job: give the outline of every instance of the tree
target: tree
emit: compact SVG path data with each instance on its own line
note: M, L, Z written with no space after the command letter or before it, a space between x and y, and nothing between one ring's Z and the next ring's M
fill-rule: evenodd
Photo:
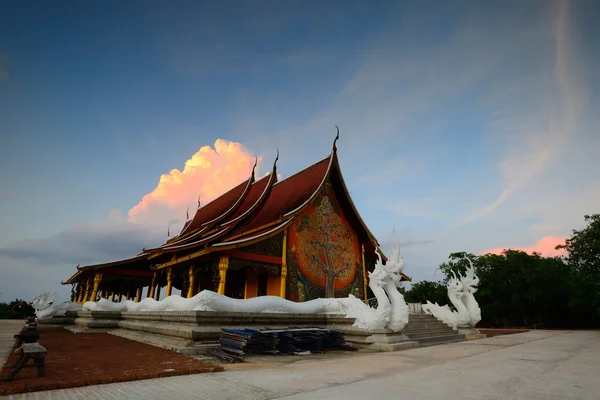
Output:
M355 272L356 264L353 248L355 244L354 239L342 219L333 209L329 196L323 196L320 204L312 215L303 218L302 229L306 229L306 233L300 237L300 243L301 250L298 255L305 260L304 262L315 276L324 276L325 280L326 298L335 297L335 280L347 280Z
M447 291L446 286L439 282L425 281L421 281L411 285L410 289L405 289L401 290L407 303L419 303L423 304L427 301L441 305L448 303Z
M35 314L35 310L32 305L24 300L18 298L7 305L15 315L15 318L25 318L33 316Z
M468 258L473 265L480 282L476 298L480 305L485 323L498 326L511 326L520 325L531 326L540 324L551 326L564 325L564 320L569 314L568 306L570 297L569 283L570 279L570 268L558 257L546 258L537 253L530 254L516 250L505 250L501 255L489 254L481 256L463 252L449 254L449 261L440 265L439 270L446 274L445 283L454 274L463 274L469 265Z
M30 303L20 299L16 299L8 304L4 303L0 303L0 319L23 319L27 317L35 315L35 310Z
M567 264L572 268L573 272L572 288L574 293L571 303L573 307L580 310L583 314L594 315L596 319L600 319L600 214L584 215L587 226L581 230L574 230L571 236L566 240L565 245L560 245L555 248L560 249L565 249L568 254L566 258Z
M441 264L437 269L444 274L445 274L444 283L447 283L452 276L452 272L456 275L463 275L466 271L466 270L470 265L468 261L469 259L473 264L477 263L478 257L472 253L460 252L450 253L449 257L450 261L446 263Z

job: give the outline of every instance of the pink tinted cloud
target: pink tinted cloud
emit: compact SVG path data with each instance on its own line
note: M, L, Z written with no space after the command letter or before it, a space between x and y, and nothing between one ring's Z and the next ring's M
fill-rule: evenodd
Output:
M217 139L213 148L209 146L203 146L189 159L185 163L183 170L173 169L167 174L163 174L154 190L144 196L141 201L129 211L129 222L146 225L159 225L166 230L167 224L176 223L180 228L185 218L189 207L189 217L193 218L196 210L199 195L202 204L209 202L232 188L247 179L250 175L255 159L240 143ZM171 229L171 234L176 233L175 229ZM263 159L258 158L259 165Z
M565 238L561 237L551 236L547 236L537 241L536 245L529 247L512 247L509 249L516 250L520 250L530 254L534 252L540 253L542 256L547 257L561 256L565 254L565 250L563 249L558 250L554 248L558 245L561 245L565 243ZM490 253L500 255L506 248L495 248L484 251L482 254L486 254Z

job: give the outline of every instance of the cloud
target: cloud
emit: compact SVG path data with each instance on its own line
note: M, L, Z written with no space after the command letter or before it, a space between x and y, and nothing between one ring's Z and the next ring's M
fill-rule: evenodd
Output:
M166 240L166 227L171 222L183 219L186 209L190 205L190 218L194 215L198 194L202 194L202 202L205 203L217 197L249 177L255 158L239 143L218 139L212 147L204 146L186 162L183 171L175 169L161 176L158 185L130 210L127 217L117 210L112 211L105 220L92 224L78 223L71 228L47 237L23 240L0 248L0 264L2 268L3 284L2 293L4 299L22 298L29 299L38 292L46 290L58 291L61 301L69 297L69 288L60 285L60 281L65 280L74 273L76 265L87 265L112 261L135 256L145 247L158 246ZM170 233L176 233L173 226Z
M21 241L0 249L0 257L6 257L25 261L32 264L46 265L59 264L68 264L72 267L79 264L84 265L112 261L132 256L139 252L144 246L149 247L149 242L157 244L161 239L157 232L147 229L147 227L127 222L119 211L113 211L107 220L94 225L79 223L67 230L48 237Z
M530 254L534 252L539 253L543 256L550 257L561 256L565 254L565 250L561 249L557 250L555 247L559 245L565 245L565 237L547 236L537 241L536 245L528 247L511 247L510 250L518 250L523 251ZM481 254L488 254L488 253L500 255L504 250L509 248L494 248L481 252Z
M10 200L13 198L9 195L0 195L0 200Z
M6 79L10 76L10 73L4 69L0 68L0 81Z
M182 171L175 169L161 176L157 185L152 191L144 196L141 201L129 211L129 219L131 223L156 226L158 224L165 231L168 223L179 223L180 227L184 221L186 210L190 209L190 219L194 215L197 205L198 197L204 205L250 177L250 174L256 159L239 143L217 139L213 148L209 146L203 146L186 162ZM263 159L258 158L259 166Z
M493 211L503 204L514 193L532 180L554 160L565 144L575 132L583 109L585 94L576 80L573 65L574 61L569 51L569 15L568 2L558 1L557 4L554 35L555 56L553 73L556 90L547 97L546 91L538 87L534 92L538 97L530 100L538 104L538 109L520 116L512 116L508 118L502 118L507 108L505 103L494 113L498 116L495 123L499 128L498 132L508 138L507 153L498 166L504 181L500 195L493 201L450 228L454 229L462 225L467 224ZM515 102L518 89L514 87L507 89L511 102Z

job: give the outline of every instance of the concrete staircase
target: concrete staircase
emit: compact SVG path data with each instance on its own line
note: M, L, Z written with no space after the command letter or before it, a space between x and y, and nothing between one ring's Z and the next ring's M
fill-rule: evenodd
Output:
M457 331L430 315L425 315L411 314L409 318L409 324L403 329L402 333L408 337L412 341L417 341L420 347L455 342L465 340L465 335L459 334Z

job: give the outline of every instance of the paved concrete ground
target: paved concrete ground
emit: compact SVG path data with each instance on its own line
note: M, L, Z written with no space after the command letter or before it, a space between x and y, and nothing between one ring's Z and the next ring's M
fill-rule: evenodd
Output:
M0 320L0 369L2 365L3 366L15 343L14 335L17 334L24 325L26 321L24 320Z
M190 399L344 399L461 399L600 399L600 332L582 331L531 331L531 332L389 353L357 353L325 359L299 358L297 362L278 362L275 356L272 363L261 357L261 364L233 365L225 372L174 377L26 394L9 397L13 399L162 399L167 398Z

